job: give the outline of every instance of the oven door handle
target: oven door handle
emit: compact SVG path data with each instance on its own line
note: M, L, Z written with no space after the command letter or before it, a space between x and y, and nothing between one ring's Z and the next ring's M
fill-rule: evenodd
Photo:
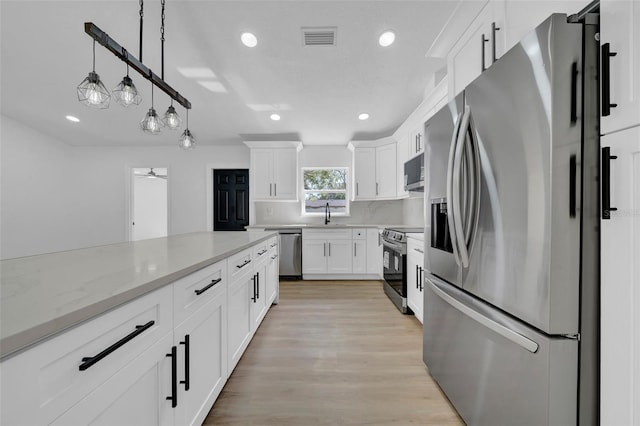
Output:
M398 244L394 243L388 241L383 238L382 240L383 246L390 248L402 254L403 252L403 246Z

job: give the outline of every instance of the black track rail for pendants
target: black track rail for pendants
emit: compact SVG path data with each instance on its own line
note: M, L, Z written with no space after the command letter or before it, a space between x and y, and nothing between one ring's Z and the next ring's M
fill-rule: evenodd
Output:
M85 32L100 44L134 69L154 85L163 91L173 99L187 109L191 109L191 103L145 65L139 60L129 53L127 50L114 40L105 32L91 22L85 22Z

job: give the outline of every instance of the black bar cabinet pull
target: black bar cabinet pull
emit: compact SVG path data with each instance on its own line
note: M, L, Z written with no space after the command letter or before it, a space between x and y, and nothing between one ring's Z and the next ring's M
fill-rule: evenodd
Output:
M419 289L422 293L423 289L423 274L424 270L421 266L419 276L420 287Z
M576 189L577 182L577 178L576 174L577 168L577 164L576 155L574 154L570 156L570 178L569 187L570 191L569 198L569 213L571 218L576 218L577 188Z
M602 147L602 164L601 199L602 219L608 220L611 219L610 214L611 211L615 211L618 209L610 206L610 160L617 159L617 156L610 155L610 147Z
M576 124L577 120L577 96L578 86L577 88L578 82L578 67L577 62L573 62L571 72L571 107L570 118L572 126Z
M484 32L481 36L481 70L483 73L486 69L485 64L485 43L489 41L485 36Z
M256 303L257 300L256 291L257 275L255 275L252 277L253 285L253 297L251 298L254 303Z
M183 341L178 342L185 347L185 360L184 364L185 372L185 380L181 380L180 383L185 385L185 391L188 391L190 386L190 370L189 366L190 358L190 335L186 334Z
M260 279L259 272L255 275L257 276L256 289L256 298L258 299L260 298L259 287Z
M501 29L495 25L497 24L493 21L492 24L491 28L492 34L492 63L495 63L497 59L496 50L496 32ZM484 62L484 57L483 60Z
M419 265L416 265L416 289L419 289Z
M155 324L155 321L150 321L144 325L137 325L136 330L102 351L96 355L91 357L82 357L82 364L79 365L79 370L82 371L86 370L113 352L124 345L131 340L150 328Z
M617 104L611 103L610 94L610 57L616 56L618 52L610 52L610 43L604 43L601 48L601 62L602 66L601 75L602 86L601 93L601 112L602 116L610 116L610 109L617 107Z
M220 278L219 278L211 281L211 283L201 289L198 289L194 290L195 294L199 296L223 280Z
M166 397L166 400L170 400L172 403L172 408L175 408L177 405L177 347L172 345L171 352L165 356L173 359L171 360L172 366L172 384L171 388L172 390L172 394Z
M244 263L240 265L236 265L237 268L240 269L242 268L251 262L251 260L249 259L244 262Z

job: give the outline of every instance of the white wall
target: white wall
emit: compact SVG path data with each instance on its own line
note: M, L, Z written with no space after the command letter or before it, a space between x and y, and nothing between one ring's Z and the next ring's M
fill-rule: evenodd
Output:
M403 224L413 226L417 226L421 227L424 226L425 217L424 216L424 202L423 193L410 193L412 197L403 199Z
M169 235L207 230L211 220L207 216L212 210L211 204L212 168L249 168L249 149L245 146L198 146L194 151L183 151L176 147L72 147L25 126L5 116L0 116L1 181L0 206L0 258L4 259L35 254L128 241L130 168L146 166L150 164L165 166L169 169Z

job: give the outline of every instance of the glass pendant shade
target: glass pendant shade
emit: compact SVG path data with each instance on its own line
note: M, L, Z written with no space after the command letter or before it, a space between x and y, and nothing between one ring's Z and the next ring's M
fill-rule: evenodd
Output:
M137 89L133 83L131 78L127 74L123 79L113 90L113 94L117 103L125 107L132 105L139 105L142 99L139 94Z
M178 146L183 149L187 150L195 148L196 142L195 138L188 128L184 130L184 131L179 139Z
M77 88L78 101L90 107L102 109L108 108L110 100L110 94L100 79L99 75L93 71L88 74L88 75Z
M161 129L163 125L154 108L151 107L145 117L140 124L141 129L146 132L152 134L157 134L161 133Z
M171 104L168 108L162 120L163 124L170 129L174 130L180 127L182 120L179 116L174 107Z

